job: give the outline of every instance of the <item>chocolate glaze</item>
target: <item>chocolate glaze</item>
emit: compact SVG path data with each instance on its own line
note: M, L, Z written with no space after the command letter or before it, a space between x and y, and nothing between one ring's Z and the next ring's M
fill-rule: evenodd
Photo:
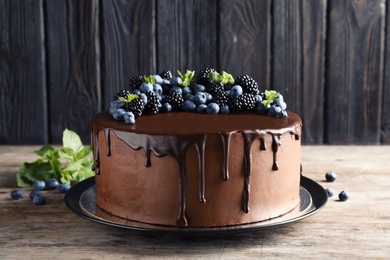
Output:
M198 155L199 175L199 182L198 195L200 203L206 203L205 192L205 174L204 167L205 149L208 133L219 133L222 140L223 158L223 165L222 180L229 181L229 148L230 138L233 133L242 133L244 145L244 165L243 204L242 209L245 213L249 213L250 187L250 179L252 172L252 145L255 140L260 140L260 150L267 150L264 139L267 134L272 136L273 165L272 170L277 171L279 167L277 160L278 147L282 144L282 134L289 133L295 136L295 140L299 140L301 121L296 114L289 112L289 117L280 119L254 114L207 115L206 114L184 113L163 113L151 116L138 117L135 125L128 125L113 119L106 113L100 113L91 120L91 142L94 152L94 163L92 167L96 174L100 174L98 133L103 129L106 143L106 156L111 156L110 131L114 132L116 136L135 150L143 149L145 153L145 167L150 167L152 163L150 157L152 151L157 157L170 156L174 159L177 165L179 174L179 215L176 222L177 226L187 226L188 222L185 215L186 207L186 169L185 156L187 149L194 144Z

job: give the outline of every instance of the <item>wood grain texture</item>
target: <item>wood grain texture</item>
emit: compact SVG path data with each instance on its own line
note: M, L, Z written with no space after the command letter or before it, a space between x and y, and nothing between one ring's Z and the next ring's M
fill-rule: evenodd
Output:
M217 21L218 17L217 8L217 0L206 1L200 0L181 1L179 0L161 0L156 2L157 18L156 28L157 40L157 72L164 70L171 70L175 75L177 70L185 71L186 69L199 71L206 67L217 68Z
M44 143L48 141L48 127L46 97L46 71L45 62L44 39L43 5L42 0L36 1L23 1L1 0L0 3L0 119L0 143L16 143L20 144L27 143Z
M329 0L327 64L327 82L326 123L327 142L331 144L359 143L364 144L379 144L380 133L383 69L384 45L384 27L385 1L341 1Z
M303 130L302 141L307 144L319 144L323 143L324 128L324 111L323 107L324 101L324 84L325 48L325 26L326 10L327 0L316 1L277 0L273 2L273 11L272 28L273 32L272 45L273 60L272 67L272 81L271 88L280 91L283 95L288 105L288 109L299 114L303 121Z
M85 143L90 141L89 121L92 116L101 110L100 75L99 31L98 25L99 9L98 0L75 1L71 0L63 1L56 1L46 1L46 22L47 42L48 86L49 95L48 104L49 105L50 139L51 143L61 143L63 130L67 128L77 132Z
M138 235L130 231L101 225L84 219L71 212L64 203L64 195L54 191L44 191L47 198L47 204L40 207L33 205L28 197L29 188L23 189L25 197L17 201L12 201L9 196L10 191L15 188L15 174L20 164L26 160L32 160L31 153L38 147L15 146L0 146L0 259L12 259L163 259L300 259L304 258L325 259L387 259L390 254L390 196L389 192L390 187L388 151L390 146L302 146L302 154L303 174L325 187L332 187L337 195L330 198L324 208L313 216L295 223L257 232L249 232L235 236L211 237L177 237L150 235ZM324 181L324 173L330 170L336 172L338 177L335 182L329 183ZM350 198L345 202L338 201L337 194L343 190L348 191Z
M386 11L386 24L385 43L384 70L384 74L382 107L381 133L380 139L382 144L390 144L390 14L390 4L387 0Z
M154 5L155 1L151 0L145 0L141 1L135 0L128 1L122 0L117 1L103 0L101 9L102 27L102 37L101 41L102 57L102 72L103 76L102 81L103 104L105 108L120 89L126 89L131 77L137 75L147 75L155 72L155 66L156 62L155 53L155 10Z
M218 15L220 20L218 31L218 60L219 68L228 72L236 76L240 76L246 74L254 78L258 82L261 92L269 88L270 82L270 64L271 54L270 50L271 24L271 1L268 0L264 1L248 0L244 1L236 0L219 1Z

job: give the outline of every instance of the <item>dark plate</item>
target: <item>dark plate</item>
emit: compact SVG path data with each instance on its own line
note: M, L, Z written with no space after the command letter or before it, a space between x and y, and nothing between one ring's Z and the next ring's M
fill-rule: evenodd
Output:
M280 217L264 221L246 224L222 227L191 228L185 227L176 227L148 224L124 219L113 215L102 210L96 206L95 199L95 178L92 177L77 184L68 191L65 196L65 203L74 213L86 219L102 224L131 230L135 232L146 234L156 234L190 236L196 235L207 236L214 235L239 234L249 232L259 231L267 228L280 226L285 224L292 223L310 216L316 213L326 204L328 197L326 191L319 184L312 180L303 176L301 177L300 198L300 205L294 210Z

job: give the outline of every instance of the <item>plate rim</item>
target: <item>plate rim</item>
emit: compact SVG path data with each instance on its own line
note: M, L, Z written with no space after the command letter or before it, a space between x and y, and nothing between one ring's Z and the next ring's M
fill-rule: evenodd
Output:
M114 227L131 230L136 233L147 234L165 235L186 236L203 236L228 235L241 234L249 231L253 232L293 223L313 215L322 209L326 204L328 200L328 196L325 190L321 185L307 177L301 175L300 184L300 188L304 188L310 196L311 204L304 211L298 213L290 218L266 224L262 224L262 222L266 223L268 220L252 223L228 226L224 227L173 227L137 222L137 223L144 227L128 225L122 223L118 223L99 217L84 209L80 202L81 198L86 191L95 185L95 178L94 176L84 180L71 187L64 196L65 203L70 210L77 215L93 222ZM273 219L277 220L278 218Z

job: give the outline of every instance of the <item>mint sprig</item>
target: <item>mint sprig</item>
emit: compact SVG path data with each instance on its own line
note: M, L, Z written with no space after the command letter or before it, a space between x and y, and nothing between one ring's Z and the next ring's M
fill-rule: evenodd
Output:
M156 83L155 80L154 76L153 75L145 76L145 74L142 78L142 82L145 83L150 83L154 85Z
M183 75L178 69L177 72L179 76L182 80L183 81L179 84L184 87L185 87L189 86L191 81L195 74L195 71L186 70L185 74Z
M265 90L264 95L264 99L260 102L265 106L263 107L269 108L273 102L276 97L278 97L279 94L280 93L274 90Z
M234 84L234 79L232 75L224 71L223 70L221 74L215 71L214 72L210 72L208 75L210 81L214 83L230 84Z
M118 97L118 101L119 100L124 103L128 103L132 102L132 100L139 98L139 96L135 94L131 94L126 97L127 98L122 97Z
M17 180L18 186L23 187L28 187L33 185L35 181L41 180L46 181L51 178L55 178L63 183L79 182L94 175L91 168L93 162L92 158L88 156L92 150L90 146L83 146L82 142L77 134L71 130L65 129L63 133L63 147L56 149L49 145L44 145L38 150L33 152L41 157L31 163L25 162L21 165L16 176Z

